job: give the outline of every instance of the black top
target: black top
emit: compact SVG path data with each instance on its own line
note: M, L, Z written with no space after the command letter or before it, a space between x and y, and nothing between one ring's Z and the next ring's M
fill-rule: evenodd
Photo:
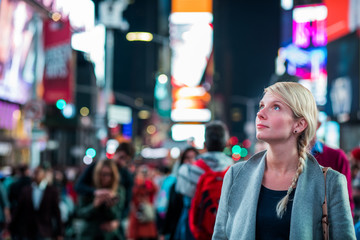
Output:
M281 219L278 218L276 212L276 207L279 201L286 195L287 191L277 191L269 189L261 185L261 187L257 209L256 222L256 240L272 240L289 239L290 233L290 223L292 207L295 192L295 188L290 195L288 204L287 205L287 209Z
M160 229L160 233L163 235L169 235L169 240L174 240L175 238L176 227L177 227L181 214L183 210L183 195L180 194L175 191L176 182L175 182L170 189L170 194L167 212L166 213L166 217L165 217L163 229Z

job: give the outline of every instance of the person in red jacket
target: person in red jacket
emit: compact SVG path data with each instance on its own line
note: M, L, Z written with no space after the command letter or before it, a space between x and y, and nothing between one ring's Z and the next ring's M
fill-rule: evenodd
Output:
M336 149L332 148L321 142L317 139L315 134L315 136L312 140L311 145L312 147L311 152L321 166L326 167L330 167L335 170L341 173L346 176L347 182L348 190L350 205L353 216L354 216L354 211L355 205L353 200L352 191L352 187L351 168L350 163L344 151L340 149ZM322 125L318 122L318 128Z
M157 232L155 220L154 198L157 191L157 188L150 176L149 168L145 165L141 165L138 169L136 173L134 184L132 191L132 196L129 219L127 239L130 240L157 240Z

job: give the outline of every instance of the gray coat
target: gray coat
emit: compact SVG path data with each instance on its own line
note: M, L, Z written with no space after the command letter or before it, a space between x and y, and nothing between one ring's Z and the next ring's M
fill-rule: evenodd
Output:
M265 161L266 151L255 155L247 161L233 165L228 171L225 176L222 189L221 197L212 239L214 240L225 239L247 240L255 239L256 225L256 214L259 194L265 168ZM304 169L298 180L295 193L292 210L290 228L290 240L301 239L322 239L322 227L321 223L322 213L322 205L325 193L324 178L321 168L313 156L308 155ZM345 176L329 168L326 180L326 189L328 205L329 223L329 231L330 239L355 239L355 234L347 190L347 185Z

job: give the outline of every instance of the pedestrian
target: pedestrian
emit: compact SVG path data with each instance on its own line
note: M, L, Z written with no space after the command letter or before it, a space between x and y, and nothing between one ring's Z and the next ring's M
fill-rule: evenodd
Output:
M84 230L81 234L80 239L89 240L124 240L124 239L120 232L119 226L121 222L121 215L125 197L124 188L119 183L120 176L115 163L112 160L107 159L98 161L95 167L93 175L93 180L96 191L96 195L81 195L79 199L77 215L85 220Z
M156 184L159 190L156 195L155 199L156 217L156 221L157 229L159 233L162 232L164 227L165 223L166 212L168 207L170 193L170 189L176 180L175 176L171 174L171 168L168 166L163 166L159 169L160 173L158 177L157 176L158 181L154 183Z
M75 203L71 197L66 187L68 181L64 170L60 169L57 169L53 170L53 177L52 181L54 186L58 189L60 201L59 206L61 215L61 219L65 229L65 237L70 237L75 234L74 233L72 223L73 225L73 218L75 214Z
M207 124L205 128L205 143L206 152L203 153L197 156L197 160L192 164L184 164L180 167L175 189L179 193L183 196L183 208L175 233L174 239L179 240L190 240L196 238L190 228L190 224L189 213L191 205L191 202L194 196L200 176L205 173L204 166L214 172L223 171L233 164L233 160L222 152L226 146L229 136L228 130L225 124L220 121L216 120ZM204 167L197 165L200 158ZM219 197L220 195L220 188L219 190Z
M51 185L46 178L46 170L44 166L40 165L33 170L33 179L31 185L25 186L19 194L18 204L13 217L14 222L16 225L12 226L14 231L16 232L16 240L49 240L54 238L59 239L63 239L64 235L64 227L61 220L61 216L59 206L59 194L57 188Z
M137 170L134 184L133 189L130 214L129 219L128 232L127 239L136 240L153 240L157 239L156 216L154 204L154 200L157 190L156 186L150 176L149 169L147 165L141 165Z
M15 220L14 215L17 210L19 198L23 188L32 184L32 180L30 176L30 170L28 165L26 164L19 164L16 168L16 173L14 177L14 181L10 184L9 189L8 196L10 204L11 222L9 228L12 240L13 239L18 239L17 236L17 231L16 227L18 224Z
M347 155L349 155L349 159L351 164L352 172L352 180L355 180L357 177L360 178L359 173L358 175L360 168L360 147L356 147L352 149L351 149L350 153Z
M8 234L8 224L9 224L11 220L10 209L10 205L5 187L4 187L2 182L0 180L0 238L1 240L4 233L4 235Z
M317 115L317 109L315 101L310 91L298 83L286 82L279 82L265 89L256 118L256 138L268 143L267 151L256 154L247 161L236 164L229 169L224 179L214 232L212 239L220 240L225 239L291 239L323 239L322 219L323 211L322 206L326 192L330 239L355 239L354 229L347 190L347 185L345 176L329 168L326 178L326 189L322 169L314 157L306 152L309 143L316 133Z
M132 195L133 177L129 170L127 166L129 165L133 158L135 154L135 150L132 144L126 142L122 142L118 146L112 159L116 164L120 175L119 184L123 186L125 190L125 199L124 204L121 215L122 215L122 222L119 226L121 235L125 238L124 224L128 217L130 209L130 203ZM80 175L75 184L75 188L76 192L80 195L87 195L93 196L97 195L96 190L94 187L93 178L93 174L96 163L94 163L88 166Z
M169 197L168 205L166 209L166 213L165 216L163 230L162 228L160 239L169 240L174 240L176 227L180 218L183 207L183 196L175 191L176 181L177 177L177 173L178 167L174 175L173 173L174 178L174 182L169 187L170 189L168 199ZM195 162L196 158L199 154L199 151L194 147L187 147L182 153L178 165L179 169L183 164L191 164ZM170 182L170 177L169 180Z
M360 165L360 147L355 147L350 151L349 156L352 166L352 172L353 170L352 177L352 185L353 197L355 206L354 213L354 222L357 223L357 230L356 234L359 235L359 240L360 238L360 222L359 224L360 216L360 171L359 173Z

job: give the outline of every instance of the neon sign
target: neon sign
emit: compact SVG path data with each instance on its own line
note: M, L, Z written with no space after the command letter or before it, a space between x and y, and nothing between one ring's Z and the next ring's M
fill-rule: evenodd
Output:
M306 48L310 47L310 42L315 47L325 46L327 44L326 23L327 11L326 6L322 5L306 7L299 7L294 9L293 14L293 43L297 46L302 48Z
M327 100L327 72L326 68L327 60L327 52L326 48L327 40L326 24L327 14L327 9L325 5L321 4L315 4L317 5L300 6L293 9L293 43L279 50L279 61L288 62L287 71L290 75L294 75L300 78L299 82L308 88L313 94L318 105L325 105Z

